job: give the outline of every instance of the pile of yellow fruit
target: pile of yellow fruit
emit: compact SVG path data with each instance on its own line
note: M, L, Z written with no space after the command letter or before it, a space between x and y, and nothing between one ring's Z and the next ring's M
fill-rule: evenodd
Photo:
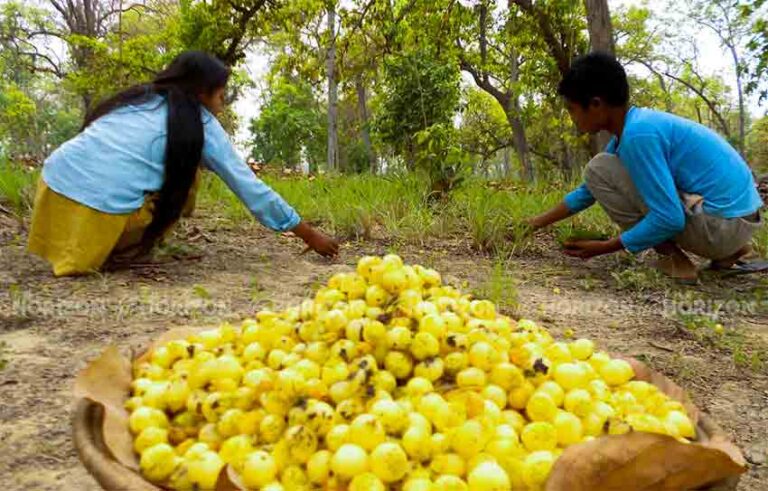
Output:
M223 467L228 463L245 487L270 491L316 489L434 491L542 490L554 463L565 447L604 435L640 431L668 434L683 441L694 437L694 427L683 407L646 382L636 381L631 364L594 349L593 341L556 342L548 331L529 320L516 321L498 313L492 301L476 300L443 283L436 270L404 264L399 256L362 257L354 273L338 273L310 300L281 312L264 311L236 326L226 324L156 348L148 361L135 365L129 421L142 474L151 481L178 490L212 490Z

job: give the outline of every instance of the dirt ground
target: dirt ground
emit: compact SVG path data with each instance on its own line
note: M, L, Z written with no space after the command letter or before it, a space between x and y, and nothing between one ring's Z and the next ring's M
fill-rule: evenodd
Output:
M300 257L301 245L294 239L269 233L254 223L236 226L204 214L187 221L175 235L176 252L185 258L162 265L74 279L54 279L45 263L24 253L24 232L7 219L0 226L0 359L6 362L0 373L0 487L5 490L90 490L99 488L78 461L71 439L69 419L72 383L77 371L109 344L136 350L166 329L180 325L204 325L246 317L259 308L288 306L300 301L335 271L348 270L360 255L397 251L408 261L431 265L467 290L494 296L509 308L516 298L520 304L516 314L539 320L557 333L572 327L578 336L591 337L607 350L640 357L691 390L694 401L729 432L751 462L740 483L740 491L768 490L768 378L765 367L736 365L733 354L699 340L678 321L673 300L680 297L706 310L712 300L730 300L730 309L719 322L746 335L741 344L751 354L768 347L768 282L767 278L708 279L705 286L679 287L649 274L647 268L627 258L603 258L585 263L561 256L545 236L536 250L499 267L491 257L471 251L463 239L405 247L383 241L345 244L341 258L332 262L307 254Z

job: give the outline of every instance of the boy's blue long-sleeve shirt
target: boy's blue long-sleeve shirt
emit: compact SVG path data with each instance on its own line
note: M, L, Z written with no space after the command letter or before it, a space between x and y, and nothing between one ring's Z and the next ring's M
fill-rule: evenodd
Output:
M132 213L143 205L146 194L158 191L163 184L167 118L167 105L162 97L158 96L142 104L119 108L95 120L86 129L54 151L46 160L42 178L52 190L88 207L110 214ZM216 118L203 107L204 141L202 156L203 164L217 174L239 198L262 224L275 231L285 231L294 228L301 220L296 211L268 186L257 178L236 152L226 132Z
M604 151L617 155L629 173L648 210L646 216L634 226L621 234L620 239L625 248L633 253L642 251L671 239L684 229L686 220L680 193L698 194L704 198L703 209L705 213L726 218L744 217L757 211L762 205L751 171L745 161L727 141L707 127L674 115L654 110L632 107L628 113L620 141L613 138ZM582 185L564 197L565 204L572 213L576 213L594 204L595 200L586 185Z

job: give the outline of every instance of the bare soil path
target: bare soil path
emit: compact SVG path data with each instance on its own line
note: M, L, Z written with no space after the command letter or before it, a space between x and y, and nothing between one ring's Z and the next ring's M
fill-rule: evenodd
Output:
M179 325L203 325L244 318L260 308L289 306L311 294L316 286L335 272L350 269L358 256L396 250L409 262L417 262L438 268L448 280L505 305L517 314L536 319L558 333L570 328L613 352L639 356L689 389L696 403L729 431L751 462L749 472L741 479L740 491L768 490L768 375L757 359L768 345L768 280L758 277L708 281L707 286L677 287L651 273L648 269L626 258L611 258L582 263L559 255L551 242L542 242L538 252L502 264L470 250L463 240L407 246L377 242L346 244L341 258L334 263L309 255L299 256L300 243L268 232L253 224L234 226L204 213L184 223L173 242L186 249L186 258L163 265L73 279L54 279L44 263L25 254L23 231L3 222L0 243L0 358L6 362L0 373L0 486L5 490L87 490L99 489L78 461L70 437L69 417L73 376L108 344L116 344L127 350L138 349L166 329ZM683 328L681 308L692 307L694 312L713 309L713 300L727 303L721 322L736 334L730 350L708 342L713 337Z

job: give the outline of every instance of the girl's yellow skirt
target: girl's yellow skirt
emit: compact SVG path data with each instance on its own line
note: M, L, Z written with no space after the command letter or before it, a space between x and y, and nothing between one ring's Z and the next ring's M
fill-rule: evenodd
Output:
M55 276L64 276L86 274L98 271L112 254L125 250L140 243L144 231L152 220L153 200L147 199L143 207L135 212L126 214L110 214L95 210L68 198L52 190L40 179L38 184L28 242L28 250L50 261Z
M68 198L50 189L41 177L38 183L30 232L28 242L28 250L50 261L55 276L63 276L87 274L98 271L113 254L119 253L139 244L147 227L152 221L156 195L149 195L140 209L132 213L124 214L110 214L95 210ZM190 216L194 210L197 191L201 183L202 175L199 169L183 210L183 216Z

